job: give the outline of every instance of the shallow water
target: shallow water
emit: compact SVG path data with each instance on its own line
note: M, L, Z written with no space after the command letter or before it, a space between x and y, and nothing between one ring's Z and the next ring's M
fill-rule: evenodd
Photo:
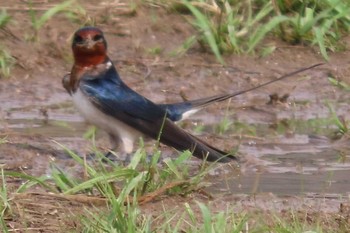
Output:
M260 151L263 155L257 163L261 163L260 167L256 165L252 167L244 168L241 169L245 170L238 175L232 176L228 173L221 177L222 182L217 182L209 189L220 192L224 191L228 192L252 194L265 193L273 193L277 195L305 195L307 196L315 194L321 195L323 194L327 195L334 194L341 196L350 195L350 183L348 178L350 167L350 162L341 162L340 159L339 151L335 150L325 150L318 153L296 152L278 155L274 154L264 154Z
M208 188L209 192L254 194L261 193L273 193L279 195L331 195L335 194L340 196L350 194L350 180L348 176L350 170L349 155L344 147L340 149L334 146L333 142L323 135L315 135L314 130L325 132L335 130L321 124L314 127L306 127L308 120L294 120L289 122L292 126L275 127L260 121L253 122L254 116L249 109L250 124L254 125L257 136L243 140L239 146L239 152L242 162L239 169L225 166L214 169L209 176L212 183ZM4 119L1 130L5 130L11 134L18 135L19 139L0 146L2 152L0 156L0 164L7 164L7 169L20 169L28 171L32 174L39 175L45 174L49 176L51 171L50 164L54 163L61 168L74 173L79 173L79 168L53 141L59 142L74 150L81 151L88 144L82 138L87 126L79 115L69 106L64 108L53 110L47 115L37 111L18 108L8 110L12 113ZM205 112L211 123L220 121L220 117L215 116L209 112ZM203 123L207 119L201 113L198 117L194 116L192 120ZM236 113L242 122L246 117L246 112L242 114ZM207 126L208 134L216 134L212 130L215 126ZM293 127L293 134L287 133Z

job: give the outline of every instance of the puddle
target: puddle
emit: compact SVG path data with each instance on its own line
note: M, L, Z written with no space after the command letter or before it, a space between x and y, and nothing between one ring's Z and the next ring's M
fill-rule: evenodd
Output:
M341 162L340 159L339 151L330 149L326 149L317 153L302 152L298 153L295 152L287 154L266 154L262 151L258 151L261 154L260 161L255 161L253 166L243 167L241 174L233 176L228 173L220 177L222 182L216 182L210 188L210 190L221 192L227 192L251 194L266 193L273 193L277 195L310 195L313 193L329 195L330 194L336 194L340 196L345 196L350 194L350 185L348 177L350 166L350 162ZM216 176L215 180L218 180Z
M213 184L208 188L211 192L241 193L245 194L272 193L279 195L294 195L331 194L346 195L350 194L350 182L348 175L350 168L349 155L333 148L333 144L326 136L314 135L315 131L320 132L329 132L330 128L325 126L322 119L310 119L315 122L322 122L318 124L310 124L310 120L292 120L280 123L282 126L257 122L253 124L257 133L256 138L243 140L238 149L243 158L239 175L236 170L232 173L229 168L217 174L214 171L210 178ZM13 134L28 138L22 142L20 136L18 141L1 145L0 164L7 164L7 169L17 169L29 171L33 174L40 175L45 174L50 176L52 163L72 173L80 173L77 165L56 145L52 141L57 141L77 151L85 151L81 148L86 149L88 142L82 139L87 126L78 114L69 106L65 108L51 108L47 117L39 111L35 111L34 108L24 110L19 108L11 109L11 114L3 120L0 130L5 130ZM255 117L251 114L252 110L248 108L247 112L236 114L244 120L248 111L250 115L250 122ZM221 119L207 111L211 124ZM205 121L204 114L194 117L195 121ZM208 131L213 131L214 126L207 126ZM293 129L293 135L285 133ZM15 157L8 153L18 153Z
M311 196L316 193L323 197L335 194L334 197L345 197L350 194L349 181L348 179L349 169L345 170L329 171L321 171L323 172L316 171L311 174L307 174L291 172L269 173L270 172L259 173L243 174L238 177L226 179L224 182L216 183L210 187L210 192L214 191L218 193L222 192L239 193L251 194L268 193L273 193L280 196L295 196L293 195Z

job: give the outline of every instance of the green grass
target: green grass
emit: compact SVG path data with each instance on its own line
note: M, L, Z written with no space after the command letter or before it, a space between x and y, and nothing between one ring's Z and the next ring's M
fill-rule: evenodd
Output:
M107 204L103 207L89 207L82 205L81 210L76 216L77 230L81 232L128 232L132 233L171 232L215 233L228 232L232 233L249 232L330 232L338 232L331 224L337 223L338 215L331 218L301 211L296 212L292 210L281 213L263 210L253 211L237 208L235 203L227 203L226 207L219 209L209 201L204 203L188 198L170 209L165 198L174 195L182 195L190 193L200 186L203 178L211 167L201 166L196 175L189 175L189 169L186 162L192 155L188 152L181 153L177 159L166 159L161 167L157 162L160 155L156 149L152 161L146 161L146 155L141 142L141 146L135 154L128 165L122 166L107 160L99 151L95 151L96 155L95 162L88 163L66 147L59 144L85 172L85 177L76 178L66 171L53 164L51 175L39 177L30 176L21 172L2 171L0 191L0 226L4 232L10 232L5 219L12 219L11 195L26 192L38 185L48 192L59 194L60 197L78 194L83 195L87 198L92 197L104 197ZM145 212L142 205L142 197L157 192L166 186L171 187L161 192L164 207L151 213ZM24 182L17 189L10 193L5 178L18 177ZM342 224L342 229L349 229L349 225L345 220ZM170 186L176 182L180 185ZM7 143L5 138L2 143Z
M202 47L213 52L220 63L225 63L221 55L225 53L253 53L258 52L262 56L266 56L275 50L275 46L262 44L267 37L278 37L292 45L299 44L313 46L317 46L325 60L329 59L328 51L333 51L344 50L344 46L341 41L342 37L349 33L350 23L350 2L343 0L312 0L308 1L258 0L232 1L227 0L219 1L200 0L196 1L182 0L180 5L176 0L166 2L162 1L150 1L157 2L162 6L173 9L179 12L190 12L193 17L187 18L197 31L195 38Z
M326 104L329 110L331 117L330 116L331 121L331 125L334 125L337 129L336 133L336 137L341 137L345 135L349 135L349 128L350 122L343 117L345 116L339 116L335 110L333 105L331 103L327 102L326 103ZM350 91L350 85L343 81L337 79L331 76L328 79L329 83L338 88L342 90L349 91Z
M118 197L119 202L123 202L128 198L136 193L139 196L156 191L166 186L171 187L164 190L169 194L184 194L189 193L196 189L203 178L212 167L213 165L207 166L201 165L196 175L190 176L188 167L186 163L193 155L188 151L183 152L175 159L166 158L163 162L163 167L159 165L160 152L156 149L150 161L148 161L146 153L142 146L134 154L130 163L126 166L122 164L111 161L100 152L96 148L94 152L96 157L93 164L86 163L86 160L64 146L59 144L72 158L76 163L80 165L85 174L84 177L77 178L71 175L69 171L66 171L53 164L51 168L52 172L50 176L35 177L22 173L7 171L4 175L20 178L26 180L18 189L17 192L24 192L34 185L39 185L50 192L57 193L61 193L69 195L76 194L98 195L104 197L109 198L113 195L110 191L120 189L119 186L124 187ZM178 185L169 185L170 184L180 184Z
M349 135L349 128L350 122L346 120L345 119L343 116L339 116L335 110L333 105L331 103L327 102L326 104L329 110L331 117L330 116L331 121L331 125L334 125L336 128L335 136L336 138L341 137L345 135Z
M10 53L10 52L7 51L7 49L3 48L0 47L0 78L3 77L8 78L6 77L10 77L11 73L11 69L12 69L16 62L15 58L12 57Z
M114 201L108 213L96 214L96 212L89 211L87 216L83 218L83 232L129 232L133 233L164 232L192 232L219 233L226 232L239 233L244 229L247 218L244 214L240 215L236 214L231 210L215 213L205 204L197 202L197 206L192 206L188 203L185 203L181 206L184 211L177 212L173 210L167 210L164 209L160 215L156 217L142 213L137 203L133 203L126 206L118 204ZM200 214L196 214L194 209L200 209Z
M237 2L234 4L225 3L214 12L210 12L206 9L211 9L216 7L202 1L201 4L202 8L196 7L196 2L184 0L183 3L191 12L194 16L195 20L193 24L199 31L198 41L204 46L208 45L221 63L223 63L223 60L221 56L222 53L252 53L256 47L265 37L271 31L282 22L288 19L286 16L277 16L270 18L274 8L269 0L263 5L258 8L259 10L255 11L251 1L241 2Z
M331 84L337 87L346 91L350 91L350 85L343 81L337 80L337 79L333 77L329 77L328 79Z
M2 9L0 15L0 28L4 28L11 20L11 16L8 14L6 10Z
M164 49L159 46L154 46L156 47L149 48L146 50L149 54L154 55L160 55L162 52L163 50Z
M78 5L76 0L66 0L52 7L47 10L42 14L39 16L31 1L29 1L29 13L31 21L31 25L34 32L32 35L28 36L28 40L34 41L38 41L39 37L39 32L47 22L53 18L58 14L62 13L66 15L66 17L72 20L72 21L76 21L82 16L86 17L86 13L83 8Z
M214 233L227 232L238 233L243 231L246 223L247 223L247 219L246 215L239 216L233 213L235 211L230 210L214 213L209 207L202 203L196 202L199 207L201 215L197 216L194 213L191 207L187 203L185 204L186 208L186 212L190 219L191 220L187 221L191 232L197 232Z
M9 232L5 221L5 217L10 214L11 210L11 206L9 201L7 186L5 180L4 171L2 167L1 169L1 177L0 196L0 227L5 233Z
M289 15L289 20L281 25L280 37L292 44L313 44L318 45L320 51L325 59L328 60L328 51L335 51L342 48L342 44L338 43L342 36L343 35L348 32L350 25L350 3L342 0L325 0L321 1L311 1L304 3L295 4L294 9L283 9L280 1L279 0L280 10Z
M11 68L12 68L16 61L11 55L9 51L3 46L0 46L0 78L3 77L9 77L11 72ZM11 16L4 10L3 9L0 13L0 29L2 29L6 27L11 21Z
M194 191L212 166L201 166L195 175L190 176L188 167L186 161L193 156L189 151L180 154L178 158L174 159L165 159L163 167L159 165L160 152L156 149L151 161L147 161L146 153L143 148L141 140L141 146L134 154L131 161L128 165L124 166L109 160L100 152L95 150L96 159L92 164L88 164L85 159L80 157L66 147L59 144L72 158L76 163L80 165L85 174L84 177L77 178L52 163L51 176L34 177L21 172L6 171L3 175L3 186L0 190L0 213L4 214L10 207L8 200L6 185L4 177L15 177L24 180L23 184L13 193L21 193L29 191L34 186L40 186L49 192L56 194L69 195L82 194L103 197L107 200L108 211L100 214L93 211L87 211L87 215L81 219L86 232L149 232L151 220L147 217L140 215L140 210L138 205L138 201L147 200L147 197L155 198L159 195L185 195ZM3 220L3 214L0 218Z

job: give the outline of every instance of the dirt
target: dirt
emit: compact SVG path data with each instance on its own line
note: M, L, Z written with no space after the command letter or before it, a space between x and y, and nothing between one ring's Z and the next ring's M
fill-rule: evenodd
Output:
M37 176L50 174L52 162L68 171L79 173L79 168L63 151L56 142L63 144L81 154L91 152L91 142L82 137L88 126L73 107L70 98L61 85L61 78L69 72L73 61L70 49L71 35L85 22L92 21L105 32L110 56L116 65L122 78L129 86L157 103L166 103L198 98L241 90L260 84L300 68L324 61L316 47L292 46L270 39L263 43L276 45L276 51L267 57L255 55L225 55L226 66L220 65L212 55L196 45L183 55L171 56L172 52L179 48L185 40L196 32L186 20L189 16L137 3L135 9L129 4L120 5L106 1L81 1L80 5L87 11L72 21L63 14L57 15L47 22L39 31L35 41L30 40L34 34L31 26L29 5L23 1L1 1L0 5L12 16L12 22L0 34L1 43L16 59L16 63L12 69L10 77L0 79L0 138L6 138L7 142L0 145L0 163L5 170L20 171ZM206 180L212 184L205 190L215 196L211 201L197 193L189 198L166 197L142 207L143 211L157 214L157 206L171 206L175 199L180 210L183 203L198 200L208 203L218 210L232 206L239 211L253 210L282 212L289 208L316 213L319 209L333 217L340 213L340 203L347 204L350 192L349 169L349 140L345 137L334 141L332 134L337 128L332 123L316 124L322 120L331 118L329 106L333 107L338 115L347 119L349 93L330 84L328 80L329 75L350 84L349 50L336 53L330 53L330 61L321 67L218 104L208 107L180 125L193 133L198 126L205 127L199 136L217 147L228 150L237 147L242 160L238 174L236 166L219 166L210 173ZM53 223L53 231L43 224L44 220L32 221L33 229L47 229L43 232L55 232L63 222L54 222L56 215L45 214ZM33 7L39 15L54 5L56 1L33 1ZM234 122L230 130L220 135L216 129L218 125L225 117ZM107 138L103 132L98 132L97 145L102 150L107 150L109 146ZM53 209L64 215L68 212L62 207L72 205L65 201L54 203ZM163 147L165 156L176 156L176 151ZM20 228L16 220L10 220L9 227ZM50 200L43 199L43 206L52 204ZM349 37L343 40L349 46ZM270 94L275 99L271 105ZM24 206L35 201L30 199ZM287 94L288 98L277 98Z

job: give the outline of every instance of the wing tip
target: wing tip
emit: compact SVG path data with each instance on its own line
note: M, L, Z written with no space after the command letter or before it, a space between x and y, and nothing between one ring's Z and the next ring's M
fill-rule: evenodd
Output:
M228 163L235 161L239 161L239 158L236 156L229 154L223 155L223 154L212 156L211 157L209 153L209 156L206 158L205 159L210 162Z

